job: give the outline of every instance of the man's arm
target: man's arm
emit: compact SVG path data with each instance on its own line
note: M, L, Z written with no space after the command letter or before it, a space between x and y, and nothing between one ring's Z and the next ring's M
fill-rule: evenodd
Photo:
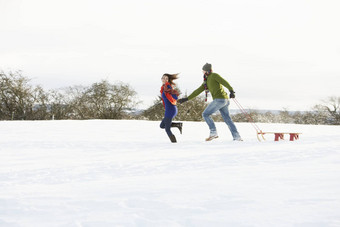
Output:
M215 80L221 84L229 90L230 92L234 90L233 89L229 83L223 78L219 75L217 74L216 73Z
M194 91L188 96L188 100L190 100L194 98L204 91L204 85L202 84L201 86Z

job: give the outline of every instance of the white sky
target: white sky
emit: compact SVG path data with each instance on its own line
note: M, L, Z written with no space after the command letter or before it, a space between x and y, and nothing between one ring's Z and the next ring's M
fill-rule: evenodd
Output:
M6 72L22 70L23 75L33 79L33 83L42 85L46 89L77 85L88 85L106 78L109 82L122 81L130 84L137 92L143 103L142 107L149 107L158 95L163 73L181 73L177 83L183 92L190 93L202 83L202 66L207 62L212 63L214 71L224 77L234 88L238 101L246 108L271 109L308 110L315 104L330 96L340 96L340 0L320 0L194 0L190 1L180 0L165 1L159 0L67 0L0 0L0 69Z

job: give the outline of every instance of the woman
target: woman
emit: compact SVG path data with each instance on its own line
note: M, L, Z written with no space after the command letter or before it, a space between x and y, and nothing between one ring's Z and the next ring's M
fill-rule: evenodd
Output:
M165 108L165 112L164 117L160 125L161 128L165 130L170 139L172 143L177 143L176 138L172 133L170 129L172 127L177 127L180 131L181 134L182 132L182 123L174 123L172 122L173 118L177 115L178 112L176 104L177 104L178 95L179 95L177 91L172 88L176 84L172 81L178 79L178 74L164 74L161 79L162 81L162 85L161 90L160 90L164 108Z

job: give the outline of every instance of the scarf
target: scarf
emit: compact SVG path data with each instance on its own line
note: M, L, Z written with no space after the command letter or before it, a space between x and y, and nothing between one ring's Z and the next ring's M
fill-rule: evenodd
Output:
M203 81L205 92L206 97L205 98L205 102L207 102L207 99L209 91L207 84L207 79L208 77L211 73L211 71L209 71L205 73L203 77Z
M177 96L179 96L179 95L178 91L174 90L169 82L168 82L161 87L161 91L159 92L164 93L162 92L168 93L172 95L173 94ZM170 88L167 86L170 85Z
M170 102L172 105L176 105L177 103L176 99L171 95L174 95L179 96L179 95L178 91L174 90L169 82L168 82L163 85L162 86L160 92L161 93L165 92L164 93L166 97ZM163 106L165 107L164 101L162 97Z

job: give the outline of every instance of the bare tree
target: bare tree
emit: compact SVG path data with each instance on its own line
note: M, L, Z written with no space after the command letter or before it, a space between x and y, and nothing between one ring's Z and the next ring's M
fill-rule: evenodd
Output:
M130 111L135 108L139 104L139 100L137 100L137 92L128 84L121 82L117 83L109 86L109 94L110 106L113 107L113 115L112 115L114 119L122 119L127 113L127 111Z
M340 123L340 97L331 96L333 97L328 97L327 99L322 101L322 104L316 105L314 108L314 110L319 112L323 117L326 124L339 125Z
M20 71L16 72L10 72L7 74L3 72L0 72L0 85L1 93L0 91L1 108L0 113L2 119L26 119L28 115L30 115L33 110L34 103L33 90L32 86L29 83L29 79L21 75Z
M66 93L67 89L60 89L56 90L50 90L48 94L49 94L49 98L50 114L52 119L60 120L65 119L71 119L73 115L74 117L74 112L70 104L71 100L67 97Z
M111 85L108 81L104 80L100 82L92 84L92 86L87 89L84 95L88 105L90 112L89 114L95 118L102 119L122 119L126 114L126 112L134 108L138 103L136 96L137 93L127 84L120 82Z
M38 86L34 88L32 92L34 104L32 110L28 116L27 117L32 120L47 120L51 118L50 111L49 98L49 94L40 86Z
M94 115L94 106L91 105L89 98L89 87L78 85L74 86L73 86L63 89L64 94L63 95L64 108L67 110L67 118L70 119L87 119L96 118Z
M115 84L110 84L108 81L104 80L98 83L95 83L88 87L80 86L75 86L64 89L64 93L55 93L54 95L57 102L53 104L53 112L59 111L60 115L62 113L67 114L67 118L76 119L121 119L126 117L127 112L135 107L138 103L136 95L138 94L130 87L130 85L119 82Z

